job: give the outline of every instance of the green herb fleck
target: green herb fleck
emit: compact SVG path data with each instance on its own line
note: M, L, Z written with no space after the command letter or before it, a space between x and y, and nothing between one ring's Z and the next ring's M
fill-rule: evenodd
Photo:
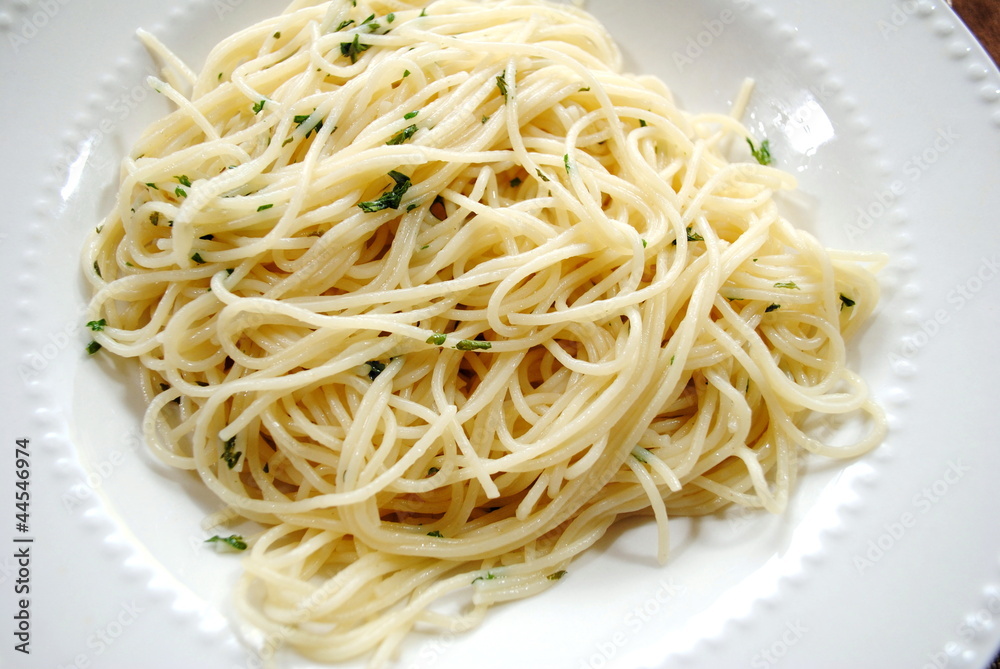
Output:
M772 158L769 147L769 140L763 140L758 148L755 147L751 139L747 138L747 142L750 148L752 154L759 164L764 165L770 165L772 162Z
M205 540L205 543L222 543L227 545L236 550L243 551L249 546L245 542L242 536L234 534L228 537L221 537L217 535Z
M686 230L687 234L687 241L704 241L704 239L701 235L697 233L692 231L692 226L688 226Z
M265 99L262 99L256 103L251 107L255 115L260 113L264 108L266 101Z
M407 69L405 69L402 75L403 78L410 76L411 72Z
M591 89L592 88L588 86L586 87L581 87L579 90L579 92L589 92Z
M392 190L384 193L376 200L358 203L358 206L367 213L377 212L387 208L396 209L400 206L402 197L411 186L411 181L409 177L396 171L389 171L388 176L394 180L395 186Z
M273 37L276 39L280 39L281 35L281 31L273 33Z
M639 119L640 128L641 127L647 127L648 124L647 123L644 119Z
M220 459L224 460L230 469L233 469L239 461L242 452L234 450L236 443L236 436L233 436L225 442L224 448Z
M426 341L427 344L431 344L439 346L444 344L447 338L445 334L441 333L433 333Z
M852 299L840 293L840 299L842 303L841 310L855 306L856 302Z
M361 44L359 41L359 35L355 34L353 42L341 43L340 46L341 54L346 57L350 58L352 64L356 63L359 55L364 51L369 49L371 45L365 44Z
M160 218L160 213L155 211L151 213L149 221L153 226L157 226L159 222Z
M85 325L91 330L97 332L102 331L107 324L106 319L102 319L95 321L90 321Z
M570 171L570 162L568 154L564 154L563 159L564 165L567 173L571 172Z
M186 187L191 187L192 184L188 176L184 175L180 175L174 177L180 184Z
M400 145L415 134L418 128L415 124L412 124L407 127L395 135L390 140L386 141L386 145Z
M149 182L145 183L146 186L154 189L159 190L159 188L156 184L151 182Z
M205 261L202 257L198 251L191 256L191 260L198 264L203 264L206 262Z
M469 340L461 340L455 345L455 349L463 351L484 350L488 350L492 347L491 342L487 341Z
M182 188L179 185L175 190L174 192L177 197L186 197L187 195L186 191Z
M102 348L101 344L95 341L92 341L86 345L86 351L89 355L93 355L97 353Z
M536 173L539 178L544 182L549 182L550 180L540 169L536 169Z
M374 381L381 373L385 369L386 365L383 363L376 361L369 361L367 364L369 368L368 375L370 380Z
M96 259L93 263L93 268L95 272L95 273L99 278L103 278L102 275L100 268Z
M488 122L490 117L486 115L483 115L481 119L481 123L484 124Z
M508 88L507 83L505 78L505 74L501 74L496 76L496 84L500 92L504 96L505 102L508 98Z
M771 304L765 309L765 313L767 313L780 309L781 305L777 304Z
M273 208L274 204L273 203L269 203L259 206L257 209L258 212L264 211Z
M387 23L391 23L395 20L395 16L394 13L391 13L387 14L386 19Z
M440 470L439 468L435 467L430 467L428 471L428 476L433 476L437 474Z
M437 530L426 533L428 534L426 535L428 536L438 538L443 538L443 536L441 532Z
M335 32L340 31L354 23L354 19L349 19L341 22L336 29Z
M519 177L514 177L516 178L511 179L509 183L510 187L515 188L519 187L523 182L522 181Z
M564 577L568 572L565 570L560 570L554 573L547 576L547 579L550 580L557 581Z
M796 283L791 281L785 282L778 282L774 284L774 287L779 288L795 289L798 290L799 288Z
M406 120L409 120L416 117L419 113L419 110L415 110L405 114L403 118Z
M477 581L484 580L493 580L497 577L491 572L487 572L486 576L480 576L475 578L471 583L476 583Z

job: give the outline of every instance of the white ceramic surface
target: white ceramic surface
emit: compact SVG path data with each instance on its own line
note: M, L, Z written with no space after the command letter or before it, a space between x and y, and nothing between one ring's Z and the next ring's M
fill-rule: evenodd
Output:
M543 596L494 609L483 626L469 635L413 637L404 647L400 667L855 667L982 667L1000 644L1000 526L997 522L996 342L1000 308L1000 75L947 7L935 2L765 0L590 0L588 6L606 22L636 69L664 77L690 110L726 110L744 76L758 80L747 121L756 134L770 138L777 163L799 176L802 191L786 203L789 214L829 245L885 251L892 259L882 278L885 296L873 323L856 343L853 358L890 414L891 432L884 447L846 464L810 461L787 515L779 517L733 512L708 519L674 522L672 560L663 568L654 561L653 528L632 522L573 564L567 577ZM144 125L168 108L142 84L156 70L133 36L136 27L147 27L193 66L225 35L281 9L281 1L208 0L166 3L153 0L0 0L0 260L5 268L0 349L3 390L0 471L0 590L0 667L261 667L254 636L232 614L228 598L240 559L205 549L202 522L220 507L191 479L154 464L137 437L140 408L128 386L128 367L86 357L78 257L81 240L110 204L118 160ZM30 532L15 531L14 440L31 438ZM18 654L11 621L21 597L30 598L31 655ZM14 538L31 538L30 593L16 594L19 577ZM311 664L280 649L272 660L276 667L305 668Z

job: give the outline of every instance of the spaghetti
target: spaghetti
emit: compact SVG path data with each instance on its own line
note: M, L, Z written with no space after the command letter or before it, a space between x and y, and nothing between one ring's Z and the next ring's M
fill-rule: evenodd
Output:
M624 515L653 514L659 527L659 558L667 558L669 515L708 514L730 504L782 511L802 452L849 458L876 446L886 427L861 378L845 366L845 342L877 304L876 257L827 249L779 216L774 193L795 187L792 176L750 160L739 116L681 112L660 80L621 73L619 50L597 21L576 7L533 0L336 0L326 3L295 1L285 12L223 40L196 75L148 34L143 39L167 63L165 80L150 81L177 109L148 128L124 163L116 206L85 248L96 342L112 354L138 360L148 406L143 429L154 453L173 467L191 470L234 512L265 527L251 541L238 597L243 615L267 634L322 662L370 654L375 664L387 661L410 630L471 628L497 602L526 597L552 586L576 557ZM801 428L806 416L868 415L869 431L853 446L826 445ZM434 604L459 590L469 594L468 608L449 614Z

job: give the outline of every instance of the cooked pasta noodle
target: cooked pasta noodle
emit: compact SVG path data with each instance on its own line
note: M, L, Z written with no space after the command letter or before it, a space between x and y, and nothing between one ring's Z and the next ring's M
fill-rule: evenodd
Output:
M148 128L123 164L116 206L86 246L84 268L95 293L89 311L96 342L112 354L138 360L148 407L143 426L151 448L166 464L193 471L233 513L264 527L250 542L236 599L245 618L275 640L323 662L368 655L376 665L389 659L412 629L469 629L494 603L530 596L554 585L572 561L623 515L652 514L659 529L658 558L667 560L669 516L711 513L731 503L781 512L803 452L851 458L878 444L886 424L860 376L846 367L845 341L876 307L878 256L828 250L780 216L774 193L795 187L791 175L752 160L739 107L730 114L693 115L678 109L667 86L656 78L623 74L618 49L598 22L574 6L526 0L335 0L329 3L302 2L221 42L195 74L148 34L146 44L165 61L165 80L150 81L177 109ZM801 427L815 415L866 417L868 432L853 445L824 444ZM450 614L434 604L460 590L469 594L468 608Z

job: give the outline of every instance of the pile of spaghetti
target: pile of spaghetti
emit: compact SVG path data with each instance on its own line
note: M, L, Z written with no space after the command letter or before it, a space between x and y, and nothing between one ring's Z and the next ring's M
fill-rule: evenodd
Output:
M116 207L86 245L84 267L95 294L89 310L97 348L139 361L148 408L143 427L154 452L172 466L192 470L235 514L264 526L250 541L237 600L248 621L312 658L331 662L367 654L379 663L414 629L456 631L474 626L492 603L530 596L556 584L571 561L625 515L651 513L659 527L659 558L666 559L668 516L711 513L731 503L781 512L803 451L834 457L856 456L879 442L885 425L860 376L845 367L845 342L877 304L876 257L829 250L779 216L774 194L795 186L791 176L752 158L739 117L748 89L732 115L692 115L679 110L662 81L621 73L618 49L598 22L576 7L534 0L335 0L329 3L302 2L219 43L197 75L148 35L144 39L166 62L164 80L150 80L177 108L147 130L124 163ZM851 446L822 444L801 428L806 416L864 415L870 430ZM457 591L469 593L468 606L455 614L433 606Z

